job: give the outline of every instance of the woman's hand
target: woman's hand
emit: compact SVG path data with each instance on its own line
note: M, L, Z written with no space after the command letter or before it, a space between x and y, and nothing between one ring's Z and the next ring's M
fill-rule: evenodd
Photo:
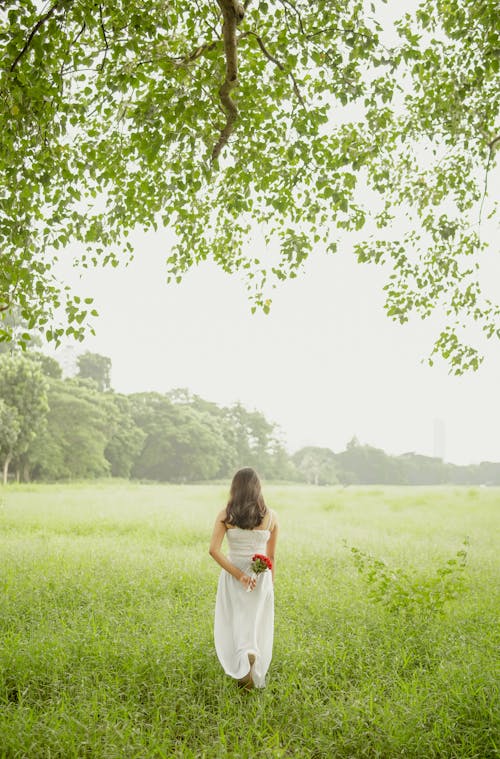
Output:
M255 589L256 583L256 578L243 573L240 577L239 581L243 586L246 591L251 591Z

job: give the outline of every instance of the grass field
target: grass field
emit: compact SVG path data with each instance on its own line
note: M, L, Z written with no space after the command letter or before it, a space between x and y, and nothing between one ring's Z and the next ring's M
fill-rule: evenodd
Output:
M227 486L165 486L107 482L69 486L13 486L0 490L0 758L48 759L82 757L114 759L180 757L221 758L300 757L306 759L421 757L484 759L500 756L498 699L500 490L489 489L320 488L267 486L267 502L279 513L281 530L277 557L275 649L266 690L243 693L221 671L213 649L212 623L218 568L206 552L213 521L226 498ZM386 562L384 567L362 557L366 571L360 575L351 546ZM449 563L469 538L466 569ZM457 598L444 601L456 584Z

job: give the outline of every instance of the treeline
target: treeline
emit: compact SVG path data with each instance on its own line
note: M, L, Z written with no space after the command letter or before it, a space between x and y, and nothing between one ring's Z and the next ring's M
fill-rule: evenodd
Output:
M249 411L239 403L224 408L182 389L164 393L147 392L125 395L114 392L110 386L111 359L88 352L79 357L77 376L63 379L59 362L40 353L0 355L0 458L4 483L10 479L47 481L97 478L106 476L170 482L190 482L229 478L242 465L254 466L264 479L295 481L319 485L339 484L483 484L500 485L500 464L484 462L477 466L460 467L413 453L393 457L378 449L352 440L344 451L336 454L328 448L306 447L291 455L286 450L277 427L257 411Z
M347 445L346 450L336 454L328 448L305 447L292 456L292 460L303 480L311 484L324 485L338 482L346 486L352 484L437 485L441 484L470 485L500 485L500 463L492 462L482 462L478 465L460 466L445 462L441 459L410 452L397 456L392 456L373 446L360 444L354 437Z
M293 478L294 468L275 427L258 411L249 411L240 404L220 407L184 390L177 390L164 394L150 392L125 395L116 393L109 387L110 359L88 352L79 358L77 377L64 379L58 362L42 354L0 356L0 452L5 482L10 477L20 481L77 479L110 476L172 482L199 481L230 477L242 463L255 467L265 479Z

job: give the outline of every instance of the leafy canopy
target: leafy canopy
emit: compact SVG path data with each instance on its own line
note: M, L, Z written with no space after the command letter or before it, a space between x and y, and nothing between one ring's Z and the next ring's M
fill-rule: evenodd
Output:
M268 285L296 275L312 250L335 250L340 236L352 232L359 261L389 264L386 306L389 317L404 323L413 313L425 318L438 309L447 321L434 346L457 373L480 364L479 352L461 331L475 320L488 338L500 336L498 307L481 295L478 266L485 245L480 236L480 221L489 211L487 183L500 141L499 106L500 33L497 0L425 0L394 25L391 36L383 2L323 0L201 0L193 4L174 0L54 0L44 4L31 0L4 0L0 14L1 74L0 169L4 191L0 199L0 308L19 307L30 328L41 327L48 339L59 341L64 333L82 339L90 316L95 315L91 299L81 300L55 281L52 272L58 250L77 242L83 265L116 264L133 251L127 235L137 226L148 230L164 226L175 230L177 245L167 253L168 276L177 280L194 264L210 258L226 271L246 274L254 308L270 309ZM265 240L258 255L252 242L257 233ZM67 311L64 326L54 317L60 307ZM7 324L1 336L10 338Z
M0 355L0 460L3 471L3 483L7 482L9 466L13 456L21 458L26 454L43 425L47 409L46 380L37 361L26 359L22 356Z

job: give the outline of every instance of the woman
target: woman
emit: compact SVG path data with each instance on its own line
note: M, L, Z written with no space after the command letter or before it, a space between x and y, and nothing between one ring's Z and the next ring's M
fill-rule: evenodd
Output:
M210 545L209 553L222 568L217 590L214 631L216 652L224 671L246 688L265 686L265 678L272 656L274 617L274 592L275 550L278 532L276 514L267 508L262 495L260 481L255 471L249 467L238 470L232 481L228 505L217 515ZM251 571L252 556L257 553L264 554L272 561L272 568L255 577ZM224 536L228 536L229 554L227 558L221 551Z

